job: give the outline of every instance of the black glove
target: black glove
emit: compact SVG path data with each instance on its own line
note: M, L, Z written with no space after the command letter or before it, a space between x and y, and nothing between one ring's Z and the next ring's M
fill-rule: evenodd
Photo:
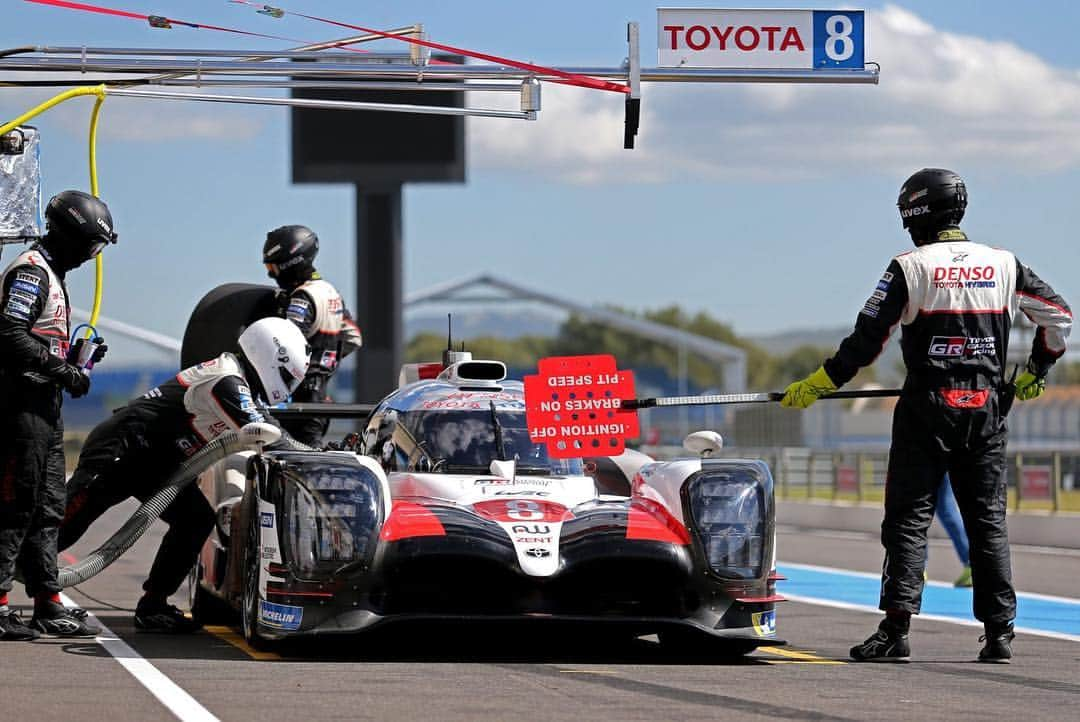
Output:
M63 388L68 391L72 398L79 398L86 395L89 392L91 383L89 375L77 367L73 365L65 363L62 368L57 370L55 377Z
M102 337L94 337L94 343L98 344L98 347L93 354L90 361L95 364L103 360L109 347L104 342Z

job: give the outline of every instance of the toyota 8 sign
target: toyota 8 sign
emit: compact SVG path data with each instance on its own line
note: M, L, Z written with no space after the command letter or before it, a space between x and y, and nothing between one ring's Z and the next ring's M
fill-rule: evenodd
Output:
M801 69L863 69L866 53L866 13L860 10L780 10L659 8L658 13L658 64L666 67Z

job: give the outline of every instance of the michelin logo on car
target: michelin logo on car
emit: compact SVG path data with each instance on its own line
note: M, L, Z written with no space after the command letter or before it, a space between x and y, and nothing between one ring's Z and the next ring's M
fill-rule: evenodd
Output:
M303 615L303 608L294 606L276 604L265 601L260 601L259 612L259 622L266 626L277 629L292 631L299 629Z

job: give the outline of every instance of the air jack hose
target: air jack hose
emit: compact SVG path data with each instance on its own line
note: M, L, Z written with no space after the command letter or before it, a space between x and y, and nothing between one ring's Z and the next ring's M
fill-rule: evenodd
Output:
M65 588L83 583L102 571L122 555L148 530L151 525L175 499L182 489L213 464L231 454L250 449L257 449L284 439L290 445L299 444L273 425L265 423L251 423L234 432L228 432L211 441L189 459L170 477L165 486L139 507L122 527L108 540L97 549L79 562L59 570L58 580L61 587Z

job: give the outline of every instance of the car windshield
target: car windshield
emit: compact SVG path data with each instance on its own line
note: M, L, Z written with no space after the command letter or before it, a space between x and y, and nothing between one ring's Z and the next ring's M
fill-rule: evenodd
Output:
M549 456L545 445L532 443L527 430L524 409L508 409L504 407L495 409L465 410L419 410L400 413L399 421L414 439L430 463L431 470L449 473L488 472L492 459L516 460L519 474L535 474L578 475L582 473L581 459L554 459Z

